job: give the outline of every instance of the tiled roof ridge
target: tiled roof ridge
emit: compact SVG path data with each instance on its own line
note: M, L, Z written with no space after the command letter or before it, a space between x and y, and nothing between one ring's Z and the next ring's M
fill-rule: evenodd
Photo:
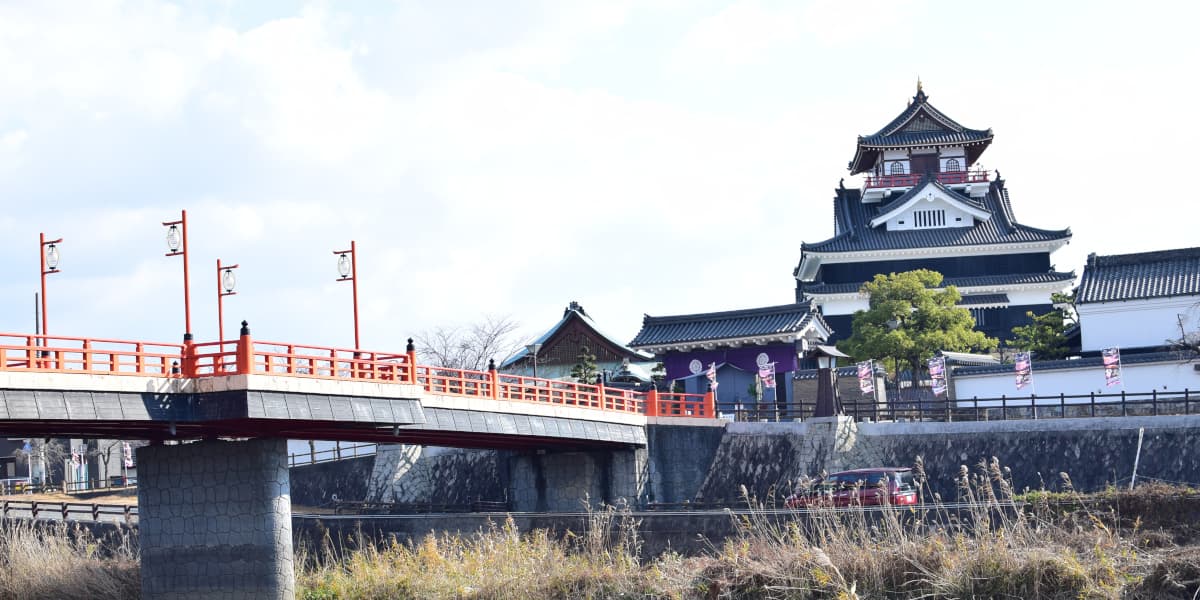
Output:
M815 310L809 301L774 306L705 313L699 313L683 315L674 315L657 317L646 314L643 321L644 325L656 325L721 319L780 314L803 311L814 312Z
M910 103L902 113L874 134L865 137L886 136L894 134L915 117L923 108L928 115L956 133L969 129L949 117L928 102L928 96L922 90L918 90Z
M1088 266L1102 267L1144 264L1148 262L1161 262L1185 259L1200 259L1200 247L1191 247L1123 254L1105 255L1090 254L1088 258Z

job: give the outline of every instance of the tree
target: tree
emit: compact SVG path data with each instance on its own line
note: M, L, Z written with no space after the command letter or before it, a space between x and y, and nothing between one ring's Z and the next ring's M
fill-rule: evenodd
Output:
M962 298L954 286L937 289L943 279L940 273L923 269L896 274L877 275L859 289L869 296L869 309L855 312L852 323L853 335L839 344L840 349L858 360L891 358L897 380L900 365L908 366L914 380L927 361L937 350L958 351L990 351L996 348L997 340L975 330L975 322L967 309L955 306Z
M1065 358L1070 352L1065 334L1064 313L1056 309L1041 315L1036 315L1031 311L1026 311L1026 316L1032 321L1028 324L1011 328L1014 336L1009 345L1012 347L1030 351L1040 359L1056 359Z
M433 366L480 371L485 369L490 359L510 356L521 347L517 333L519 325L508 316L485 315L481 321L465 326L440 327L422 332L416 336L418 353L423 361Z
M582 346L580 352L577 357L577 362L571 369L571 376L579 383L589 384L594 383L597 373L596 357L587 346Z

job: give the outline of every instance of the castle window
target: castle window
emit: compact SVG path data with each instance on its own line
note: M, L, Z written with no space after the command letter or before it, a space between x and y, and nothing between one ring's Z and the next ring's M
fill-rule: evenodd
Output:
M914 211L914 228L924 228L945 227L945 210L926 210L924 211Z
M962 170L960 162L956 159L948 159L945 164L945 172L957 172Z
M905 174L905 168L903 163L899 161L896 161L889 164L889 175L901 175Z

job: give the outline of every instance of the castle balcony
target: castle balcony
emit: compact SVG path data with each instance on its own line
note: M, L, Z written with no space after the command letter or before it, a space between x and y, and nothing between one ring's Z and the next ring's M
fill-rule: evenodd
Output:
M866 177L863 187L863 201L877 201L890 195L895 191L906 190L919 184L925 176L920 174L894 174L890 175L872 175ZM980 170L973 171L952 171L940 172L933 174L939 182L949 187L962 188L972 197L979 197L985 195L989 182L989 172Z

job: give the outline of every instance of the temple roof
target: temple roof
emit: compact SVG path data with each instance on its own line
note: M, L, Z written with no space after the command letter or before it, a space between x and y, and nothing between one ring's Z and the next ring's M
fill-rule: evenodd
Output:
M613 336L609 335L598 329L595 323L578 302L572 301L564 310L562 319L534 341L538 344L545 344L552 340L565 326L574 320L578 320L599 338L611 344L623 357L633 361L648 361L653 357L645 352L631 349ZM502 362L500 368L507 368L529 356L528 348L522 348Z
M974 163L994 138L991 130L967 129L928 103L928 98L918 83L918 90L906 109L876 133L858 137L855 155L848 165L852 175L874 168L881 150L891 149L950 146L966 146L968 166Z
M1200 247L1130 254L1098 256L1093 253L1089 256L1076 297L1076 304L1191 295L1200 295Z
M1008 274L945 278L940 287L953 286L960 288L1004 286L1068 282L1073 281L1075 276L1073 272L1051 272L1042 273ZM842 294L858 292L863 283L819 283L817 284L806 284L803 289L804 294ZM980 294L963 296L960 305L995 304L1008 302L1007 294Z
M883 226L871 228L870 221L884 210L892 206L895 202L882 206L861 202L861 189L840 188L834 201L835 213L835 230L838 234L824 241L802 244L802 252L831 253L966 246L1029 243L1070 239L1070 229L1058 230L1046 230L1022 225L1016 222L1002 180L991 182L987 195L970 203L991 214L992 218L978 222L969 227L953 227L890 231Z
M731 311L684 315L656 317L645 315L642 329L628 346L635 348L681 343L768 337L800 333L811 325L819 325L827 332L831 331L821 316L810 302Z

